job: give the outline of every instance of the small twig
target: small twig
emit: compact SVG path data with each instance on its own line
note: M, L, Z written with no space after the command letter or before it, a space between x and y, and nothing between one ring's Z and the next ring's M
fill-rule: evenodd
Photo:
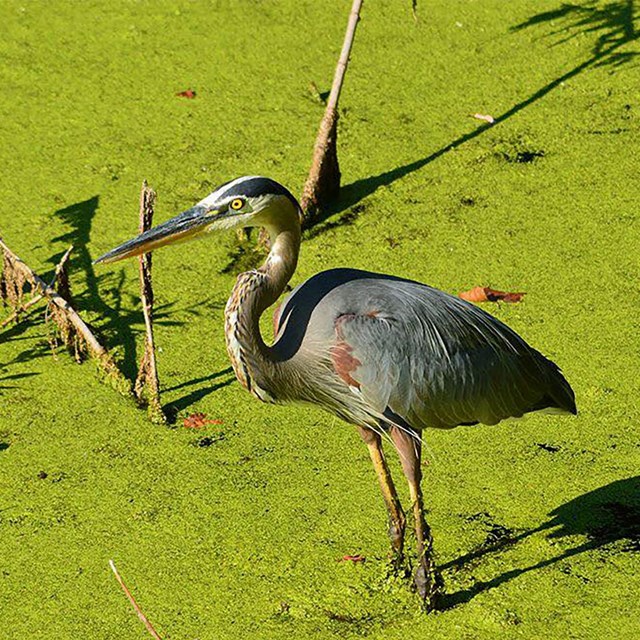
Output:
M67 300L62 297L52 286L48 284L14 253L0 237L0 247L6 256L9 256L13 263L14 268L19 271L26 280L32 284L33 289L38 291L39 295L47 298L50 304L55 306L68 320L86 345L89 352L99 365L102 370L115 382L118 389L125 394L131 392L129 383L117 367L107 350L102 346L87 325ZM69 253L69 249L57 267L57 274L61 273Z
M138 401L146 403L151 421L157 423L166 423L166 418L161 406L159 388L159 381L156 362L153 329L153 305L154 301L151 272L152 266L152 253L146 253L139 256L139 270L142 306L146 329L145 347L134 388L134 392ZM148 185L145 179L142 186L140 201L139 234L143 233L152 227L152 223L156 194Z
M18 319L20 315L27 312L28 310L39 302L43 300L45 296L41 294L37 294L27 302L14 311L0 324L0 328L4 328L13 321Z
M114 560L109 560L109 564L117 580L134 609L139 618L143 623L154 639L158 640L162 640L161 636L156 631L142 611L121 577L118 572L113 561Z

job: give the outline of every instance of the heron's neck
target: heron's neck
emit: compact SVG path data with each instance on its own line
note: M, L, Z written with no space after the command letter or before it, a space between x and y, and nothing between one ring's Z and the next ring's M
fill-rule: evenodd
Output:
M271 351L262 338L259 323L262 313L277 300L295 271L300 245L300 227L296 217L269 226L268 230L271 238L271 251L260 269L243 273L239 275L225 309L225 333L228 353L236 375L241 384L259 398L263 400L272 400L273 393L269 388L269 382L273 377L277 363L271 358Z

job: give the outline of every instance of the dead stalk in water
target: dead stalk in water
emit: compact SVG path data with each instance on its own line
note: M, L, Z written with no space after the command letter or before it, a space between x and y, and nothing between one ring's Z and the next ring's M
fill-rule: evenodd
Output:
M140 364L134 388L134 392L139 402L147 405L150 418L155 423L166 423L166 418L161 406L159 388L159 382L156 362L153 329L153 305L154 301L151 275L152 263L152 253L146 253L139 256L139 269L141 292L141 299L146 330L144 352ZM156 194L144 181L142 187L140 201L139 233L143 233L152 227L152 223Z
M363 0L354 0L352 6L341 53L337 64L331 89L324 115L321 122L315 144L311 168L301 196L301 205L303 212L303 227L309 227L314 223L320 213L338 194L340 186L340 173L337 150L338 103L347 68Z

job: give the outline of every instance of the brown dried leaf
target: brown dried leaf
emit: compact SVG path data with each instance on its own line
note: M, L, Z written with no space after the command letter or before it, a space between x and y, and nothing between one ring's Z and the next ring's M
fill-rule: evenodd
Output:
M219 425L223 424L223 421L219 419L211 419L207 418L205 414L201 412L197 412L189 415L189 416L183 419L183 425L185 428L198 429L202 428L207 425Z
M515 303L520 302L525 294L525 292L506 292L492 289L488 287L482 287L478 286L466 291L462 292L458 294L460 298L470 302L496 302L501 301L509 303Z
M366 561L366 557L362 555L358 554L354 555L346 555L341 558L337 561L342 562L350 561L354 563L361 563Z

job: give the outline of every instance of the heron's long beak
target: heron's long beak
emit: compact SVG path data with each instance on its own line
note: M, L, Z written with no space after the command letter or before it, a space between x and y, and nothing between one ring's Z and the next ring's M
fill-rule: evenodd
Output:
M216 212L207 210L205 206L197 205L188 210L126 242L111 250L97 259L94 263L108 263L143 254L168 244L193 238L207 231L217 220Z

